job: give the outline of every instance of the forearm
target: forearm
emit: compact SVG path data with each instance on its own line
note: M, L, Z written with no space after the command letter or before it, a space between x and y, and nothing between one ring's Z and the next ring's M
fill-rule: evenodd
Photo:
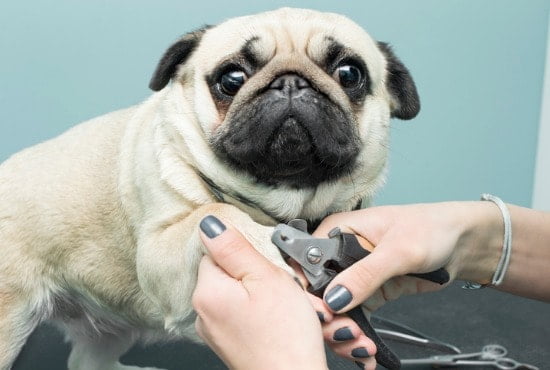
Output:
M550 301L550 214L516 206L509 205L512 222L512 253L509 267L502 284L498 289L526 297L547 301Z

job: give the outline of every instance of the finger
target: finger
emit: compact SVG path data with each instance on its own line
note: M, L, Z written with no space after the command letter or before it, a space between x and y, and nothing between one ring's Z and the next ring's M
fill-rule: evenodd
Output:
M363 209L349 212L337 213L325 218L314 232L313 235L319 237L326 237L330 231L338 226L343 232L356 234L362 236L375 245L378 244L388 229L393 219L391 216L390 207L372 207L374 208Z
M327 287L324 297L324 301L333 312L347 311L364 301L383 285L386 281L395 276L400 275L403 268L402 263L390 253L386 253L380 246L372 253L340 273L335 277Z
M354 340L358 338L363 334L359 327L352 319L347 316L343 315L335 315L331 321L322 325L322 331L324 340L329 343L340 343Z
M365 370L376 370L377 366L377 365L376 361L374 357L371 357L367 359L362 361L357 361L356 359L355 363L361 368Z
M240 283L234 279L218 266L214 262L209 256L204 255L199 265L197 283L192 296L192 305L196 312L200 314L204 312L209 312L218 308L220 301L227 302L227 300L236 301L248 295Z
M376 354L376 347L372 346L372 341L363 335L358 338L354 340L340 343L329 343L329 347L338 355L345 358L355 361L365 360L372 357Z
M208 215L200 223L200 228L202 232L200 234L202 241L215 263L219 266L231 276L237 280L241 280L248 275L261 275L275 268L270 262L257 251L253 247L244 237L241 233L231 227L226 227L216 216Z
M323 336L328 345L337 353L342 356L350 358L354 355L358 358L363 354L366 358L365 351L370 356L376 354L377 349L375 343L363 333L357 324L352 319L345 315L336 315L332 322L323 325L322 328ZM358 350L351 352L356 348L364 348L365 352Z
M333 313L328 309L327 308L322 299L307 292L307 296L311 304L316 312L321 324L324 324L332 321L333 317Z

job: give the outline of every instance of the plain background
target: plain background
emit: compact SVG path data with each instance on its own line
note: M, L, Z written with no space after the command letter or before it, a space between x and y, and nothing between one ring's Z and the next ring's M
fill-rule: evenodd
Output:
M511 0L321 1L190 1L99 0L89 1L61 0L3 1L0 5L0 162L23 148L55 136L79 122L110 111L138 103L151 94L147 85L158 59L167 47L181 35L205 24L214 24L231 17L285 6L306 7L345 14L361 25L376 39L390 42L415 79L422 100L422 110L417 118L409 122L393 121L390 169L387 185L376 200L378 204L477 199L482 192L491 192L511 203L527 206L531 204L545 60L548 14L550 4L548 0Z

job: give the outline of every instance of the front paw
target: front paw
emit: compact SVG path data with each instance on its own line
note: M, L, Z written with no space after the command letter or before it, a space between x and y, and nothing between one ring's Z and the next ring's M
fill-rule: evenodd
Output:
M254 230L242 231L247 240L264 256L274 264L280 268L286 271L293 276L296 276L296 272L287 264L283 258L279 249L272 243L271 239L274 228L259 225Z

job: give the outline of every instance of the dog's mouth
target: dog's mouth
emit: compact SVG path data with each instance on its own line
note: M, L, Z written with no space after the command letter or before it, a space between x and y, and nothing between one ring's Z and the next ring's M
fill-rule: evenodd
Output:
M299 175L306 171L308 162L312 161L315 157L316 148L309 132L300 123L295 117L290 116L276 129L266 143L265 153L263 156L267 166L271 168L275 177L280 178L291 178Z
M268 94L261 95L229 119L224 128L213 140L213 146L218 155L227 160L229 164L254 176L259 182L270 185L286 185L297 188L314 187L321 183L337 179L352 172L360 147L355 125L340 108L326 97L312 90L299 99L286 99L274 98Z

